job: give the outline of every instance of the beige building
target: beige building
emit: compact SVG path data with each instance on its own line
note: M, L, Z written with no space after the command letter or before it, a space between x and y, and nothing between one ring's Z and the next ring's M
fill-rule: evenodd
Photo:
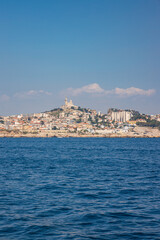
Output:
M73 107L76 109L78 109L78 107L73 104L72 100L68 101L67 97L66 99L65 97L65 104L60 107L63 109L69 109Z

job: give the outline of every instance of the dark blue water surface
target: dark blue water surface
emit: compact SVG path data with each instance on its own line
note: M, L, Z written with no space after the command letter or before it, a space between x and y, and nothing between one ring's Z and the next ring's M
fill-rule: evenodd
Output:
M47 139L35 138L30 139L24 138L15 139L9 138L0 138L0 239L43 239L74 239L79 240L96 239L100 240L105 239L151 239L160 239L160 139L118 139L96 138L92 139L86 138L45 138Z

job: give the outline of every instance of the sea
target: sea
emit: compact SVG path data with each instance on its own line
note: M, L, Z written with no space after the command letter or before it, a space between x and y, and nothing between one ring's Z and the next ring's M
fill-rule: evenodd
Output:
M147 239L151 240L160 239L160 138L154 138L150 139L148 138L0 138L0 239L7 240L13 239L18 240L87 240L91 239L98 240L112 240Z

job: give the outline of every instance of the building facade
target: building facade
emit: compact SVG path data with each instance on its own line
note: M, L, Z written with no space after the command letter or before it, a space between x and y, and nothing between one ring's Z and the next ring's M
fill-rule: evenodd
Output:
M113 121L122 122L126 122L130 120L132 116L132 113L128 111L118 110L120 111L112 111L111 116L111 120Z

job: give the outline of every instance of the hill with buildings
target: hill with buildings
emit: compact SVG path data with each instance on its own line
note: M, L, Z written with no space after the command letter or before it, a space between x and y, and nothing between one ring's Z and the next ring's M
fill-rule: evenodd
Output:
M73 104L72 100L68 101L66 97L64 105L63 104L60 108L56 108L42 113L36 113L28 115L18 115L3 117L2 115L0 118L0 136L32 136L36 137L71 136L111 136L126 136L130 137L141 136L160 136L159 132L160 124L160 115L151 116L149 115L141 114L138 112L133 110L109 109L106 114L99 113L95 110L88 108L84 108L77 106Z

